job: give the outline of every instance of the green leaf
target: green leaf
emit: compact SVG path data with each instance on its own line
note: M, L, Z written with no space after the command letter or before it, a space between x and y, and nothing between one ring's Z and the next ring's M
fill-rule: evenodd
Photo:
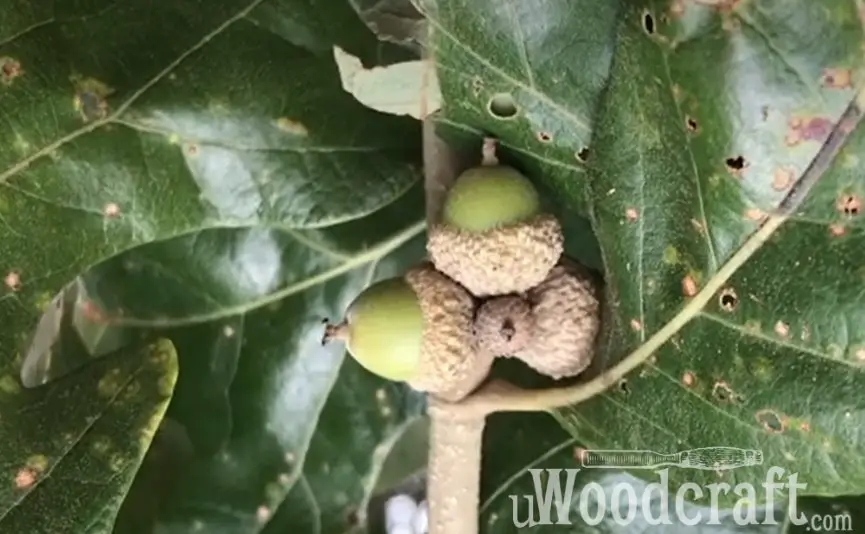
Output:
M855 166L865 135L855 124L861 112L856 106L841 118L854 95L852 87L841 86L845 72L857 78L863 63L857 48L864 35L855 7L841 2L820 4L740 3L731 13L696 5L663 20L669 6L647 3L627 9L621 27L610 81L593 144L596 167L592 183L593 224L604 255L610 315L599 356L608 366L633 349L651 359L623 383L580 406L559 412L560 421L575 435L595 447L673 451L722 445L763 451L764 465L732 470L730 482L762 480L770 465L800 473L808 494L835 495L865 491L865 470L859 459L865 447L856 430L863 421L859 398L863 377L857 352L864 339L860 299L862 251L857 212L844 207L848 195L855 201L864 193ZM780 209L796 212L773 233L774 218L756 232L769 213ZM788 201L795 180L804 176L806 181ZM849 134L848 145L838 153L839 142ZM807 35L832 35L815 43ZM696 478L708 483L711 472Z
M420 235L392 253L327 280L311 281L304 290L245 315L171 330L166 334L176 341L181 358L181 379L169 415L185 436L180 444L158 453L163 460L144 465L138 495L159 495L156 514L149 520L164 533L184 533L203 528L229 533L298 531L345 532L363 520L369 500L424 467L427 453L391 456L395 442L423 416L424 396L406 387L372 375L347 356L341 344L321 346L322 328L321 317L340 317L351 300L371 281L398 275L422 257L425 235ZM152 488L166 461L178 466L178 478L157 494ZM149 523L120 519L117 532L151 532ZM183 248L182 242L166 243L163 248Z
M434 40L448 126L495 133L514 158L555 191L562 204L576 207L584 199L604 262L606 311L604 330L590 385L581 391L601 394L555 413L566 430L590 448L652 450L668 454L699 447L725 446L762 450L764 464L730 471L729 483L763 480L770 465L798 473L812 495L856 494L865 491L860 391L865 357L865 317L862 313L863 264L861 155L865 136L858 124L862 104L851 104L861 83L863 28L855 3L836 1L819 3L766 0L709 3L645 1L628 3L618 14L614 53L599 110L581 114L581 106L606 62L591 38L574 45L574 37L601 31L603 14L595 3L521 2L513 10L454 3L425 2L436 33ZM547 161L565 163L565 146L574 147L575 117L594 116L588 171L555 169ZM482 104L496 92L510 92L517 103L516 115L507 122L493 119ZM677 472L675 482L712 483L714 472ZM530 136L543 129L554 133L548 146ZM558 85L553 78L580 72L579 81ZM464 72L479 72L474 87Z
M22 389L7 365L0 376L0 454L3 476L6 482L0 490L0 532L108 532L153 436L165 413L177 376L176 352L169 340L160 340L141 348L129 348L102 360L74 375L36 389Z
M8 127L0 130L0 144L10 148L0 153L0 211L4 241L0 275L5 280L0 301L0 361L11 361L14 347L23 350L44 304L75 276L106 259L139 246L209 229L252 226L286 228L300 232L349 222L373 212L405 193L418 180L419 130L416 122L387 116L366 109L343 90L331 55L334 42L367 61L382 49L349 6L335 0L327 18L320 9L287 0L221 1L205 9L195 0L158 4L138 0L117 5L106 0L57 4L40 0L3 9L5 17L15 17L0 35L0 54L8 77L0 88ZM58 364L58 373L44 372L46 353L33 355L34 374L24 374L25 385L35 385L76 367ZM159 308L158 293L138 307ZM324 258L309 268L328 268ZM109 320L115 310L103 309Z
M504 3L492 0L461 0L455 1L419 0L431 30L430 44L438 64L438 75L444 102L438 122L443 125L491 135L501 140L503 146L517 154L521 163L534 177L564 194L563 201L572 209L584 214L586 177L584 163L592 132L595 109L606 80L613 51L613 40L619 1L551 0Z

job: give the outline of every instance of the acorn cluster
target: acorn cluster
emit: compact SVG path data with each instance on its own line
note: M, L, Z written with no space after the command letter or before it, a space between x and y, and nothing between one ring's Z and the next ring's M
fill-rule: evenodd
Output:
M590 365L600 322L599 294L593 278L585 268L563 256L563 232L557 218L543 212L539 195L531 181L513 168L500 164L486 141L483 163L462 173L448 192L440 221L429 229L428 260L397 277L372 284L352 301L341 324L327 324L323 342L342 339L353 358L370 372L394 381L404 381L415 388L448 401L458 401L471 393L485 380L496 357L516 357L540 373L556 379L578 375Z

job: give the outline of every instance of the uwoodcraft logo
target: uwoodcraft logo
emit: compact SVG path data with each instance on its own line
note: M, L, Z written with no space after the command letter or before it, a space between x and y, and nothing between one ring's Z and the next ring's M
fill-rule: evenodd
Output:
M852 531L852 517L847 513L808 516L799 511L797 497L808 485L795 474L774 465L767 470L765 480L758 484L717 482L703 486L688 481L671 491L668 472L672 468L723 471L763 464L763 451L728 447L710 447L667 454L643 450L622 451L602 450L584 450L580 456L581 468L563 469L528 469L534 484L534 495L511 495L513 522L520 529L545 525L570 525L575 521L589 525L597 525L605 521L627 526L639 520L649 525L719 525L723 519L739 525L773 525L784 522L796 525L806 525L810 531ZM644 469L654 471L658 481L638 485L624 481L607 488L594 481L581 486L577 492L577 475L585 469ZM724 507L720 505L721 496L736 496L735 504L730 509L726 498ZM708 496L709 506L696 506L689 501L703 499Z

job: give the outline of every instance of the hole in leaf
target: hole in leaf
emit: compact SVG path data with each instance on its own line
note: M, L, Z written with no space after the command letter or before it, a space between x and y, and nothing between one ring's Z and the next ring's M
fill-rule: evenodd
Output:
M629 388L627 379L623 379L618 383L618 387L620 391L626 394L630 394L630 390Z
M645 12L643 16L643 27L647 34L651 35L655 33L655 25L653 16L649 12Z
M724 311L732 312L735 308L739 301L738 297L735 292L732 288L727 288L720 293L719 300L719 304Z
M537 138L540 142L544 143L548 143L552 141L552 136L553 135L548 132L542 131L537 133Z
M515 102L511 94L507 93L498 93L491 98L488 104L488 111L495 117L501 119L508 119L516 116L518 110Z
M862 206L861 200L858 196L851 194L842 194L839 198L836 205L839 211L848 216L856 216L861 212Z
M738 171L742 170L745 166L745 160L740 154L739 156L728 158L726 160L726 164L730 170L734 171Z
M687 117L686 119L686 123L687 129L691 132L697 132L699 128L699 126L696 120L691 117Z
M578 161L585 163L588 159L590 152L588 147L583 147L583 148L579 150L576 154Z
M778 433L783 432L786 428L786 423L778 414L771 410L760 410L755 415L756 420L761 424L766 431L773 433Z

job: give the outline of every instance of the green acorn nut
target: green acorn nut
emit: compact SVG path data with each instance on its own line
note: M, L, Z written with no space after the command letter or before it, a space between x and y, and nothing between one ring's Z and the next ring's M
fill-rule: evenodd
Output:
M347 350L359 364L374 374L390 380L406 382L417 390L424 391L449 401L456 401L468 395L487 377L494 355L476 348L472 330L475 302L466 290L433 268L431 264L425 263L408 271L404 276L377 282L361 292L349 306L343 322L326 326L323 342L339 339L346 342Z
M427 250L436 268L465 287L474 295L480 297L524 292L543 281L563 252L563 236L561 227L555 217L542 213L539 195L533 184L516 169L498 164L494 157L488 157L481 166L467 170L459 176L449 191L444 203L441 221L430 229Z

